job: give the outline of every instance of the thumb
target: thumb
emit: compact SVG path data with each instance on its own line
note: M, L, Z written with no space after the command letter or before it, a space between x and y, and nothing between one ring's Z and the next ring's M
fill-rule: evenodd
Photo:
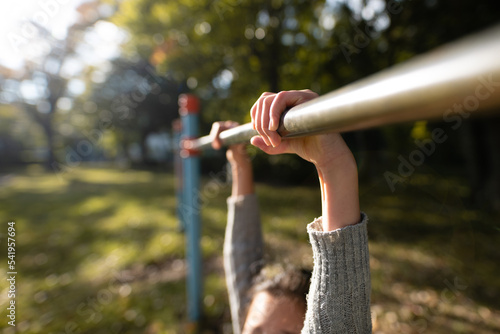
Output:
M290 153L288 150L288 145L287 141L282 141L277 147L267 146L263 139L259 136L254 136L253 138L252 136L250 143L260 149L266 153L270 155L274 155L286 153Z

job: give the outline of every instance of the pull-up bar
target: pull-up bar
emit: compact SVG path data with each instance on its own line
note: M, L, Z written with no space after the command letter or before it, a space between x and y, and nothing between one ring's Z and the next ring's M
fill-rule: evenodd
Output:
M500 108L500 26L496 26L491 29L438 48L431 52L358 81L308 102L292 108L282 115L278 132L283 137L301 136L332 131L343 132L409 121L440 118L451 122L457 114L464 117L469 113ZM222 132L220 137L224 146L247 141L253 136L259 134L248 123L244 125ZM210 147L211 137L205 136L193 142L194 149L204 150Z

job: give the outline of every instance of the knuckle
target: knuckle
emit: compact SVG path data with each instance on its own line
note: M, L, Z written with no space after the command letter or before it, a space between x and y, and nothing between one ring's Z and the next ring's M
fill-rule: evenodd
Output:
M266 108L271 105L276 98L276 97L274 94L273 96L269 96L264 99L263 102L265 108L266 106Z
M292 91L280 91L280 92L276 94L276 98L281 98L285 95L286 95L290 92Z

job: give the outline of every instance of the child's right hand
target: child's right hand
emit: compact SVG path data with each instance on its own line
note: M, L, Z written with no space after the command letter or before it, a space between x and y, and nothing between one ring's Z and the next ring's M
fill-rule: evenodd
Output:
M282 141L277 131L281 115L287 107L292 107L317 97L314 92L307 90L301 91L291 91L276 93L264 93L253 106L251 113L253 127L261 134L252 138L251 143L269 154L293 153L314 164L318 172L322 195L322 221L323 231L330 231L359 222L360 217L357 172L357 167L353 155L339 133L328 133L296 138L288 138Z
M231 145L226 152L226 156L229 162L233 166L241 166L246 165L250 163L250 159L247 153L245 148L246 144L237 144L235 145ZM212 137L212 147L217 150L221 149L222 145L221 141L219 137L221 132L235 127L239 125L237 122L231 121L221 121L219 122L214 122L211 129L210 133L210 137Z
M287 153L293 153L314 164L319 170L331 168L334 165L341 163L345 160L354 161L351 152L341 137L339 133L330 133L283 140L277 132L281 115L286 109L316 98L319 95L309 90L302 90L300 91L285 91L278 93L264 93L257 101L252 108L251 113L253 127L259 132L260 136L256 136L252 138L251 143L267 153L273 155Z

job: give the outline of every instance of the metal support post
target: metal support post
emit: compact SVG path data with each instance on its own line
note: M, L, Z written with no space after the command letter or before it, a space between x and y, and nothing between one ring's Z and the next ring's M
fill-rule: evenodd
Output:
M199 108L199 101L196 96L188 94L184 94L179 97L179 110L182 122L181 156L183 160L182 166L183 166L182 176L183 182L183 201L180 211L185 220L187 244L186 254L188 267L187 284L188 306L188 321L195 328L201 317L202 273L201 266L200 233L200 218L199 195L200 164L197 150L191 149L187 143L198 136Z
M173 147L174 165L175 185L177 204L177 216L179 220L179 231L185 232L186 227L186 223L185 218L183 214L182 207L184 206L183 185L183 162L181 156L181 147L182 127L182 123L181 119L175 119L172 123L172 134Z

